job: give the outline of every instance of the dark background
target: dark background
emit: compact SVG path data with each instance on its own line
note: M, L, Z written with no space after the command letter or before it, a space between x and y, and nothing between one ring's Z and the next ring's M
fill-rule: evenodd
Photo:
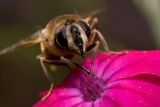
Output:
M158 49L157 43L154 41L155 39L153 35L154 34L149 23L149 22L143 13L131 0L78 0L57 0L59 1L51 0L44 0L46 1L38 0L0 0L0 49L2 49L9 45L13 44L22 39L27 37L39 29L43 28L48 21L53 18L59 15L70 13L75 14L73 13L77 12L82 15L86 15L92 11L106 6L107 10L103 13L99 15L98 14L100 31L102 32L106 39L109 45L110 49L115 51L118 50L130 49L137 50L149 50ZM27 48L18 50L12 53L7 54L0 57L0 107L28 107L34 104L39 99L38 95L40 91L48 89L50 85L47 80L43 74L39 61L35 58L40 52L39 46L34 46ZM61 68L56 72L52 72L54 78L56 83L60 83L68 72L66 68Z

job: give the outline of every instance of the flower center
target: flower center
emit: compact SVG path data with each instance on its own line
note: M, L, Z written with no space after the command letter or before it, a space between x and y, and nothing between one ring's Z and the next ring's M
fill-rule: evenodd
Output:
M82 95L83 95L85 101L90 101L94 102L95 101L99 98L100 98L105 89L105 82L100 79L99 78L90 76L91 75L84 74L82 77L82 79L80 83Z

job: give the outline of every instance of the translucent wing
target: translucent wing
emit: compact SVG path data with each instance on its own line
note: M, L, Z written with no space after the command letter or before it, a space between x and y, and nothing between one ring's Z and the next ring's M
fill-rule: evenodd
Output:
M38 31L32 35L30 37L20 41L19 42L8 47L0 51L0 55L2 55L13 51L20 48L29 46L37 44L41 42L45 41L45 39L42 34L42 30L41 30L39 31Z

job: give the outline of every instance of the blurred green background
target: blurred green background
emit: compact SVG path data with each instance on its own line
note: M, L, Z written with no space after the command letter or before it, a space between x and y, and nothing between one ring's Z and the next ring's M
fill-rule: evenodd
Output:
M44 0L46 1L38 0L0 0L0 50L22 39L27 37L36 31L44 27L47 22L51 19L59 15L68 14L73 14L77 12L81 15L86 15L94 10L105 7L108 9L103 13L98 15L99 21L99 28L105 37L108 43L111 50L122 50L126 49L141 50L148 50L159 49L160 45L160 5L160 0L78 0ZM40 53L39 45L27 48L18 50L12 53L7 54L0 57L0 107L29 107L35 103L39 99L38 95L41 90L49 89L50 85L46 78L43 74L39 61L34 58ZM68 72L66 68L60 67L59 68L58 72L52 72L56 84L60 83Z

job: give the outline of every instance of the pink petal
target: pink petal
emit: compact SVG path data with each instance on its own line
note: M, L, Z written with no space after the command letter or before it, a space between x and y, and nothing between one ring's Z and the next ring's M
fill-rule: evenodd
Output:
M160 107L160 55L160 51L128 51L128 54L121 54L101 53L97 54L93 64L94 68L94 72L97 78L93 78L89 76L84 74L84 73L81 69L77 69L74 73L70 74L68 78L65 79L64 83L59 86L54 88L51 95L44 101L40 101L33 106L36 107L93 107L91 106L98 107ZM89 69L89 63L91 58L86 59L82 65ZM88 100L88 97L95 98L97 100ZM89 91L86 89L90 88Z

